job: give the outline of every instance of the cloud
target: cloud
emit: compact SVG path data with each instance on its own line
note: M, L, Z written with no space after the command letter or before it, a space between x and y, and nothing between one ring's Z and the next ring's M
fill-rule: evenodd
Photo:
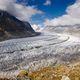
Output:
M24 20L25 21L30 19L33 15L38 14L42 14L43 12L37 9L33 6L26 6L22 4L16 3L16 0L0 0L0 9L3 10L4 10L16 17L21 20Z
M60 17L49 20L50 19L46 19L44 23L45 26L50 25L56 26L59 25L71 25L80 24L80 0L78 0L72 5L67 7L66 12L67 14L60 16Z
M43 4L46 5L44 6L51 5L51 0L45 0L47 1Z
M80 2L80 0L76 0L76 2Z

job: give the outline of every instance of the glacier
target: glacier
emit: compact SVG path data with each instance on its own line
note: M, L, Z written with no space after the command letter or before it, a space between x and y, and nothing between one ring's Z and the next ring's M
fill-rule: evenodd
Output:
M41 68L50 66L54 66L60 64L68 64L76 61L77 59L79 62L80 58L80 38L78 37L76 37L72 35L64 33L65 34L55 33L43 33L42 31L41 35L34 37L25 38L15 39L8 40L0 42L0 75L11 75L18 74L16 73L20 70L25 70L23 69L30 71L34 71Z

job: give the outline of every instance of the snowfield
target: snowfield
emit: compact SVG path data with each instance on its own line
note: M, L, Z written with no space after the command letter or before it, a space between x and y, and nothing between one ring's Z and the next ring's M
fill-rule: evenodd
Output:
M20 70L21 70L25 69L30 71L34 71L41 68L48 66L54 66L60 64L68 64L73 62L78 61L80 60L80 38L78 37L77 37L67 34L49 33L42 33L40 36L25 38L16 39L8 40L1 42L0 43L0 75L13 75L15 74ZM5 71L5 74L4 73Z

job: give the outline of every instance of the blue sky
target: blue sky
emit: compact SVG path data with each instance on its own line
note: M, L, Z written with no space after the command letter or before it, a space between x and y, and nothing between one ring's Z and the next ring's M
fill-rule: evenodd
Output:
M36 24L40 24L46 19L52 19L56 17L62 16L62 15L66 14L66 8L70 5L74 4L75 2L75 0L50 0L51 3L48 5L49 4L45 5L43 4L47 1L45 0L17 0L18 3L23 3L21 2L25 3L26 6L34 6L39 10L40 10L44 13L42 14L37 14L33 16L32 15L31 22L31 23Z
M67 25L71 25L80 24L80 0L0 0L0 9L3 10L4 10L11 14L20 20L24 21L28 21L31 25L40 26L44 26L42 27L48 26L52 26Z

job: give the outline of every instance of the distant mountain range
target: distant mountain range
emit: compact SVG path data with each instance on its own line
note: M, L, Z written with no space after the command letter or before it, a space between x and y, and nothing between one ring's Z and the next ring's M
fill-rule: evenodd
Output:
M74 25L67 25L61 26L63 25L53 26L47 26L42 30L46 32L51 32L64 33L68 33L74 35L72 34L77 35L79 36L80 32L80 24L76 24Z
M7 12L2 10L0 10L0 41L3 40L12 39L10 38L15 38L28 37L36 35L35 31L33 29L29 23L28 22L24 22L19 20L18 19Z

